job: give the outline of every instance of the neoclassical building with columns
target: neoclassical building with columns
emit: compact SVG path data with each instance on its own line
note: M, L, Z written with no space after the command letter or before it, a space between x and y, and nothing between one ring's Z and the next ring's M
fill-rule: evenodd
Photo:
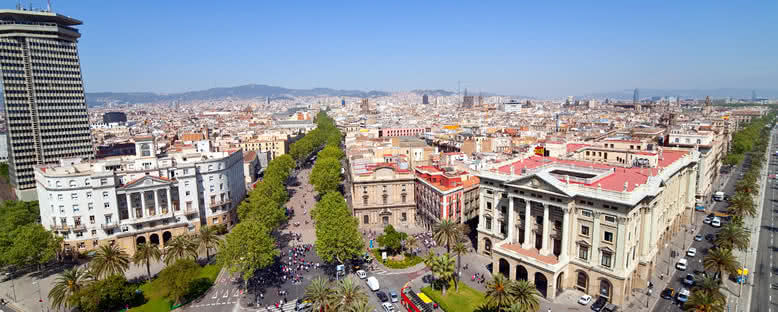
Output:
M534 283L543 297L552 300L565 289L577 289L594 297L603 296L611 303L619 305L627 303L633 291L644 291L656 265L658 252L676 232L683 230L693 217L697 176L698 151L665 150L654 151L657 160L652 167L629 167L597 162L534 156L497 165L480 173L480 199L478 231L478 253L492 257L492 273L500 273L513 280L527 280Z
M228 224L235 222L236 216L235 209L246 194L244 178L242 151L226 152L174 152L158 154L152 137L135 137L136 155L111 157L89 161L78 159L62 160L58 165L44 165L34 168L42 225L64 238L64 249L69 252L81 252L93 249L102 244L117 244L130 254L134 254L136 245L143 243L159 244L162 248L174 236L197 231L200 226L223 223Z

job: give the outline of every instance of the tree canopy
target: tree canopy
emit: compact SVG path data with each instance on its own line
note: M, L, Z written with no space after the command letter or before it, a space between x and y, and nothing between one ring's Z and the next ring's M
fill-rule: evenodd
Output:
M364 247L364 243L358 230L358 222L351 214L348 209L344 198L339 192L329 192L323 196L321 200L316 204L313 213L316 220L316 249L319 256L325 261L329 263L342 263L347 260L361 255Z
M378 236L376 240L381 247L382 248L386 249L393 254L395 254L401 251L403 246L402 243L408 236L406 233L396 231L392 225L386 226L382 235Z
M75 293L69 300L82 311L87 312L112 311L117 311L123 309L126 305L133 306L140 305L144 300L143 294L136 292L137 286L130 284L123 275L113 275L104 279L95 281Z
M341 165L339 159L330 157L331 158L318 158L314 166L310 178L310 182L314 187L315 190L320 194L327 194L325 193L336 191L341 179Z
M264 268L272 264L275 257L279 256L281 252L277 248L268 228L261 223L253 220L248 220L240 223L229 233L221 243L217 257L221 264L225 267L232 273L238 272L242 274L244 280L248 280L253 275L256 270Z
M61 242L54 234L38 224L39 208L37 201L26 202L13 200L0 203L0 246L0 267L8 265L22 266L29 265L43 265L54 258Z
M189 292L192 283L199 273L200 267L194 260L186 258L177 260L176 262L164 268L159 274L158 281L168 292L169 297L175 300L178 304L184 296Z

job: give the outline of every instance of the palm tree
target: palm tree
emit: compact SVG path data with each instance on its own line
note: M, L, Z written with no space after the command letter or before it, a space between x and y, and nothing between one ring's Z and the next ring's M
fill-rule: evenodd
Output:
M328 309L334 298L329 282L321 276L316 276L305 289L304 299L312 302L312 311L321 311L326 312Z
M458 283L460 278L461 272L461 257L462 255L467 253L468 249L466 245L465 245L463 241L459 241L453 245L452 250L457 257L457 272L455 282L455 288L458 292Z
M358 302L347 311L349 312L370 312L374 311L373 306L366 300Z
M175 238L168 243L165 249L164 261L167 266L175 262L176 260L185 258L190 256L197 260L197 252L198 246L196 242L188 235L180 235Z
M727 208L730 213L736 216L755 216L757 212L753 201L753 197L743 192L737 192L733 197L731 201L731 205Z
M724 306L723 301L720 300L711 296L709 296L702 292L697 291L692 293L688 300L684 305L684 311L703 312L724 312Z
M540 303L538 299L540 295L535 285L525 280L517 280L519 281L514 281L509 284L508 291L513 301L510 310L513 311L538 311L540 308Z
M217 228L213 226L205 226L200 228L200 230L196 236L195 235L196 241L200 249L204 249L206 251L207 261L210 261L210 249L215 248L218 244L221 239L217 234Z
M408 236L405 240L405 242L404 247L410 252L408 253L413 253L413 251L414 249L419 247L419 241L416 237L412 236Z
M701 292L708 296L722 301L726 299L725 295L719 290L721 286L718 280L712 277L703 276L696 279L692 290L696 292Z
M437 254L435 253L431 250L429 250L427 254L423 257L423 262L426 266L431 268L437 258Z
M713 249L704 257L703 264L705 269L716 272L716 276L719 280L719 282L724 279L722 273L726 272L730 274L734 274L740 265L733 254L731 250L717 247Z
M129 255L117 245L102 245L97 251L91 263L92 271L97 278L109 276L116 274L124 274L125 271L129 269L129 261L130 263Z
M341 280L336 283L335 292L335 298L333 304L333 309L336 311L346 311L351 309L363 301L367 301L368 298L363 289L351 276Z
M744 250L748 248L750 240L750 235L739 225L735 223L730 223L725 225L719 233L715 242L716 246L722 248L728 249L732 249L736 248L740 250Z
M150 267L150 263L154 261L159 261L161 257L161 251L156 244L138 244L132 261L138 266L145 265L147 269L148 279L151 280Z
M447 253L436 258L436 259L431 268L434 276L441 282L442 288L442 295L446 296L446 289L451 281L454 280L455 270L455 262L453 258Z
M473 312L501 312L499 308L495 306L488 304L485 303L477 307L475 311ZM524 311L520 311L518 312L522 312Z
M511 282L510 280L500 273L498 273L493 276L492 280L487 283L486 287L486 291L485 295L487 299L487 304L498 307L500 309L510 306L513 300L513 299L509 291Z
M450 249L451 245L458 241L462 234L462 227L457 223L446 219L435 225L434 230L433 237L438 245L445 245L447 249L447 253L450 253Z
M51 306L58 308L69 308L75 306L69 302L71 297L90 283L92 279L90 273L86 267L77 268L66 270L59 275L54 284L54 287L48 292L48 297L51 301Z

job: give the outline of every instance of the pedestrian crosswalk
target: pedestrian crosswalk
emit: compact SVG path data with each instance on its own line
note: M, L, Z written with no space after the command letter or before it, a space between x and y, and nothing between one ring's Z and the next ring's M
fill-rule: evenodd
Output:
M279 308L276 308L275 305L266 307L264 308L259 307L259 311L263 311L282 312L291 312L295 311L296 306L295 301L290 301L285 304Z

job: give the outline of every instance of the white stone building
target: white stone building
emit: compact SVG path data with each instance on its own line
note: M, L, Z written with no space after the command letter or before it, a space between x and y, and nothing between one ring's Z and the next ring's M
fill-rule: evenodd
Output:
M59 165L46 165L36 167L35 173L42 225L64 237L66 250L81 251L92 249L102 243L118 244L133 255L136 244L147 242L163 245L174 236L198 230L200 226L223 223L232 224L236 219L236 207L246 195L242 152L176 153L157 155L153 137L135 137L136 155L111 157L87 162L62 160Z

